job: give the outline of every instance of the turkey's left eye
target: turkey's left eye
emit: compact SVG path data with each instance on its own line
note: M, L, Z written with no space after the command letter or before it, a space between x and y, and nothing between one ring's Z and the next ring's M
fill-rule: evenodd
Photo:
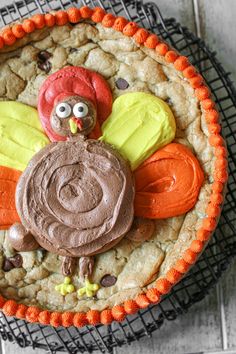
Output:
M89 109L88 111L88 107L85 103L81 102L78 102L80 103L75 104L73 108L73 113L77 118L81 118L85 117L88 113Z
M69 104L67 103L59 103L56 107L56 113L59 118L66 118L70 116L71 112L71 108Z

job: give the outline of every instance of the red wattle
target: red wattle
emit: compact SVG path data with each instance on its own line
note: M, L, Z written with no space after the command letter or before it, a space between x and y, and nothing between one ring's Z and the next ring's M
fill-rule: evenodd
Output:
M83 126L83 121L79 118L73 117L72 119L76 124L79 129L82 130Z

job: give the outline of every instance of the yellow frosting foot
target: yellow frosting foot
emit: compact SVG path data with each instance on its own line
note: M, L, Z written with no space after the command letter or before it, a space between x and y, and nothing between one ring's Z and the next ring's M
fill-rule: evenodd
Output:
M99 285L97 284L90 283L89 279L87 277L85 280L85 286L81 288L77 291L78 296L80 297L86 295L88 297L93 297L95 295L99 288Z
M71 284L71 279L69 277L65 277L63 283L55 286L55 290L59 292L60 292L60 294L64 296L71 293L75 291L75 288L73 284Z

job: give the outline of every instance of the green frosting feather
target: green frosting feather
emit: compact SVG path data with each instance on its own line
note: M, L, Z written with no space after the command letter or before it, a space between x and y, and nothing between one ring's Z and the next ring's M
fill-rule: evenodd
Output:
M141 92L123 94L114 101L111 115L104 123L102 127L102 134L101 140L112 145L130 162L132 170L136 169L139 165L157 150L171 142L175 136L176 128L175 119L171 110L167 103L153 95Z
M16 169L22 171L25 169L29 161L33 156L37 152L47 145L50 142L44 133L39 120L38 114L36 109L19 102L8 101L0 102L0 165Z

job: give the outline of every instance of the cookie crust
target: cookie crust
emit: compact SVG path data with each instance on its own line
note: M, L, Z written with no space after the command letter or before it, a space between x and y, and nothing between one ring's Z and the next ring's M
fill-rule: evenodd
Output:
M216 183L224 185L225 179L223 173L215 171L216 159L225 158L225 152L221 153L209 130L209 124L213 118L212 108L208 110L203 109L199 102L208 99L207 89L203 90L193 88L190 81L186 78L188 65L184 69L184 60L177 62L181 57L176 57L173 65L163 53L164 48L154 49L137 42L138 36L134 38L99 23L95 24L87 19L74 26L69 24L54 27L50 30L46 27L22 38L10 47L3 48L0 57L0 100L16 100L36 107L38 90L47 75L67 65L80 65L98 72L106 78L113 92L113 99L123 94L125 90L115 83L120 79L125 79L128 83L125 92L140 91L149 92L167 101L175 115L177 130L175 142L179 142L187 146L195 153L203 168L205 175L205 180L199 196L199 200L193 209L185 215L155 222L156 230L153 238L141 244L124 240L112 249L96 257L96 266L92 281L99 282L107 273L107 269L113 269L113 275L118 279L112 287L103 287L98 291L96 299L88 299L78 300L76 293L69 294L64 297L54 291L54 287L63 280L60 274L61 258L48 252L37 251L22 253L23 261L23 268L15 268L6 273L0 271L1 294L5 297L27 305L36 306L53 311L78 311L103 310L134 299L141 293L152 287L156 281L159 286L158 290L161 295L168 291L172 282L170 272L180 259L184 260L176 272L180 274L187 270L187 266L193 264L203 247L203 242L207 240L215 227L217 217L212 210L206 212L213 191L216 195ZM48 51L51 55L50 60L51 68L48 74L38 66L38 54L43 51ZM13 251L4 236L1 239L1 249L0 260L12 255ZM78 276L74 276L73 283L80 288ZM196 236L201 247L197 251ZM126 313L130 313L127 306Z

